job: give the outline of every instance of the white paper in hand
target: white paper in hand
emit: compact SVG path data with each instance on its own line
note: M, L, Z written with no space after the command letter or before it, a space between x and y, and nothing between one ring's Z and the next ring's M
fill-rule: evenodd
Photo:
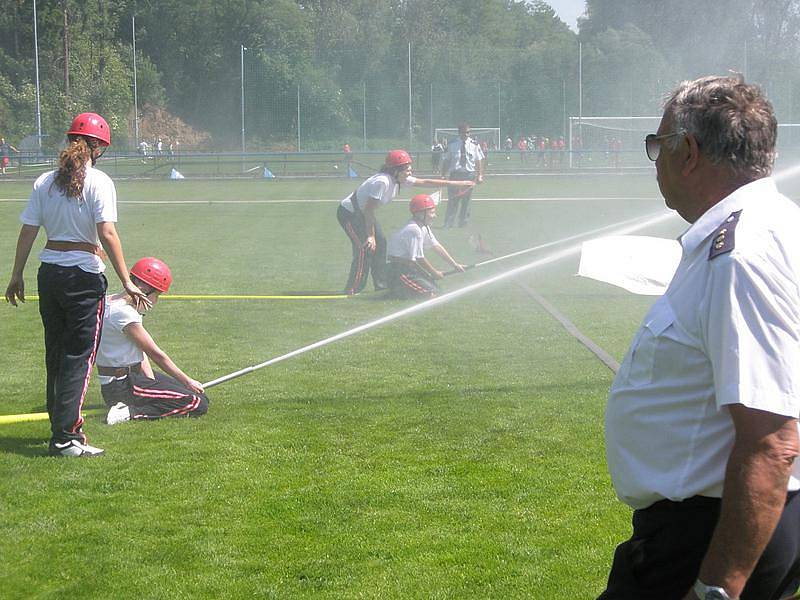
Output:
M620 287L635 294L648 295L660 295L664 293L676 270L681 257L681 245L675 240L643 236L611 236L583 242L578 275L609 283Z

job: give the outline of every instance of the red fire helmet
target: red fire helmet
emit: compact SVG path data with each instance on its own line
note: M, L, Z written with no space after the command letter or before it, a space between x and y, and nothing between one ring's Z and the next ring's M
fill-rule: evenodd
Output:
M130 270L130 273L157 290L161 292L167 292L172 282L172 276L169 267L162 261L156 258L150 257L146 257L137 261Z
M100 141L103 146L109 146L111 141L110 127L103 117L95 113L86 112L78 115L73 120L69 130L67 131L67 135L79 135L94 138Z
M414 213L427 210L435 207L436 203L433 197L427 194L418 194L411 198L409 205L410 212Z
M408 152L404 150L392 150L386 155L385 164L388 167L395 167L412 163L412 159Z

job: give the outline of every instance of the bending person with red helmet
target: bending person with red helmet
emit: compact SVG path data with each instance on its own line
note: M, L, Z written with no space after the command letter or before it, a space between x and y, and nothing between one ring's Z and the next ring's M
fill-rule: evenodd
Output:
M397 195L400 185L404 184L424 186L452 186L473 187L475 182L416 178L411 175L411 156L404 150L394 150L388 153L382 170L366 180L350 195L341 202L337 212L338 221L351 241L353 255L350 272L344 293L352 295L360 292L364 289L371 269L375 290L386 289L386 239L375 217L375 210L380 206L388 203Z
M67 134L69 145L60 153L58 168L42 175L35 182L27 205L20 218L23 224L19 235L11 278L5 293L6 300L14 306L25 301L23 271L40 228L44 226L48 241L39 256L41 263L38 273L39 310L44 327L47 377L47 407L51 424L50 454L55 456L88 457L103 455L103 450L89 445L82 428L84 420L81 414L100 337L107 281L104 275L105 265L102 257L105 251L126 291L137 306L149 306L150 300L130 279L115 225L117 219L116 190L110 177L93 166L111 142L108 123L96 113L82 113L75 118Z
M107 297L102 339L98 350L97 365L103 399L109 409L106 422L111 425L131 420L186 416L201 416L208 411L208 399L201 384L184 373L155 342L142 323L144 310L137 308L126 290ZM147 257L136 262L131 270L131 280L148 294L151 304L155 305L161 293L167 293L173 279L168 266L157 258ZM153 371L150 360L160 367L166 374Z
M431 225L436 215L436 203L430 195L420 194L412 198L409 205L412 218L403 228L391 236L388 245L389 271L389 284L391 295L399 297L433 297L439 293L439 288L435 281L444 277L443 273L435 268L424 256L424 248L431 248L458 271L464 272L464 266L458 263L438 241L431 230Z

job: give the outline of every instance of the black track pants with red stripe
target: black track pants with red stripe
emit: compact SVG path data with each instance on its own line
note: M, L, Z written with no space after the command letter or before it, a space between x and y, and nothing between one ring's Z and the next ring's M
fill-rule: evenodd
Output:
M46 395L52 435L51 444L75 440L86 443L86 437L82 430L83 418L81 412L88 387L100 339L107 281L103 274L89 273L77 267L66 267L42 262L38 272L39 310L44 327L47 380Z
M155 379L151 379L140 373L131 373L126 377L101 386L102 396L107 406L111 407L120 402L130 407L131 419L154 419L184 416L201 416L208 411L209 400L205 394L196 394L171 377L158 372L154 372Z
M425 273L416 265L393 262L389 262L389 286L392 296L403 298L430 298L436 296L440 291L438 285Z
M376 249L372 253L363 246L367 238L366 223L362 212L351 212L340 205L337 211L337 218L340 225L347 235L351 242L353 255L350 272L344 292L350 294L360 293L366 285L371 270L376 291L377 290L386 288L386 261L387 247L386 240L379 223L375 221L375 231Z

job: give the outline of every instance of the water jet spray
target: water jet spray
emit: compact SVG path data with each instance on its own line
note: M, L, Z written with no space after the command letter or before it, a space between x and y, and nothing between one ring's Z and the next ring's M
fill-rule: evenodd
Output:
M210 388L277 363L401 318L450 301L479 289L562 259L580 252L581 244L575 244L524 265L517 267L428 300L313 343L255 365L247 367L203 384L203 388ZM589 236L613 229L618 236L654 225L672 217L675 213L668 211L628 220L572 236L478 263L474 266L484 265Z

